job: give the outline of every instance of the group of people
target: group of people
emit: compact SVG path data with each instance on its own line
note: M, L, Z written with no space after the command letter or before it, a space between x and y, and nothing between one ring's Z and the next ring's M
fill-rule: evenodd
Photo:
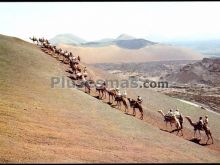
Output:
M172 116L170 117L175 116L180 116L181 114L177 108L173 113L173 110L171 108L166 115L168 116Z
M175 116L179 119L183 118L182 117L182 114L180 113L178 109L176 109L173 113L173 111L171 108L166 115L167 117L171 117ZM209 115L205 115L205 117L204 121L202 117L199 117L199 121L197 123L201 129L202 129L204 125L207 126L208 126L208 121L209 123L208 116ZM180 121L181 123L181 120Z
M122 95L121 90L120 92L119 88L116 88L116 96L121 97L125 97L126 98L127 97L127 93L125 89ZM137 103L141 104L143 102L143 98L142 100L141 96L138 96L136 100L137 102Z
M199 121L197 122L201 129L202 128L204 127L202 126L208 126L208 121L209 123L208 116L207 114L204 119L204 121L202 117L199 117Z

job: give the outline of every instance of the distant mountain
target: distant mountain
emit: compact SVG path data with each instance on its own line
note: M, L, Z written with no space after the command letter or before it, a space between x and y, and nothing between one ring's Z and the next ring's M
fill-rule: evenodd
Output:
M130 40L119 40L115 42L117 46L118 46L122 48L131 49L139 49L144 47L147 46L156 44L156 43L143 39L132 39Z
M130 40L137 39L135 37L125 34L122 34L115 39L117 40Z
M177 46L181 46L185 47L190 48L203 54L207 56L208 57L220 57L220 39L214 39L216 40L212 39L214 40L207 40L191 41L170 41L165 43L171 44Z
M131 36L124 34L122 34L115 39L104 39L97 41L84 43L80 45L82 46L89 47L101 47L105 46L116 45L121 48L128 49L137 49L144 48L146 46L156 44L156 43L143 39L137 39Z
M68 34L61 34L57 35L53 38L49 40L52 44L57 45L62 43L63 44L79 45L80 44L88 42L83 39L72 34L66 33Z
M103 42L101 43L106 42L112 42L116 39L110 38L106 38L102 39L95 42Z
M181 68L179 72L170 74L166 76L165 77L164 79L168 81L173 83L188 84L188 83L193 84L204 84L214 86L219 86L220 84L220 58L203 58L203 60L192 64L185 65L185 66Z

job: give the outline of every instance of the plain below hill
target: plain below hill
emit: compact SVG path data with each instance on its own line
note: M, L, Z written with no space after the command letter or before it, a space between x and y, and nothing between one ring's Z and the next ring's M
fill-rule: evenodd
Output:
M85 63L89 64L102 63L120 63L141 62L157 61L184 60L201 60L203 57L203 55L190 49L181 47L165 45L157 44L146 46L142 48L138 49L125 49L120 47L116 45L108 45L100 47L92 47L76 46L64 44L59 44L58 47L60 47L65 50L71 51L76 55L80 55Z
M23 41L17 38L0 35L0 130L0 162L5 163L34 163L57 162L61 163L86 162L220 162L219 152L193 143L185 140L174 135L160 130L144 122L125 114L118 110L112 108L103 102L76 89L71 89L51 88L51 78L58 76L67 76L66 67L50 56L44 53L35 45Z

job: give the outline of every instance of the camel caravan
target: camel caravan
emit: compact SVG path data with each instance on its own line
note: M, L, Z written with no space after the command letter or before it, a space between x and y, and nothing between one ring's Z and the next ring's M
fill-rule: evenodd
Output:
M55 46L50 43L47 39L41 38L37 39L36 37L29 38L35 43L41 48L41 50L47 54L68 65L72 70L71 74L73 74L73 80L80 80L85 89L84 89L86 93L90 94L92 86L95 86L95 92L98 93L97 98L102 99L107 99L108 95L108 103L113 106L115 102L115 107L121 109L122 104L124 107L124 112L128 115L128 107L127 100L133 111L132 116L136 116L136 109L138 109L140 113L140 119L143 120L143 109L142 105L143 99L139 96L135 99L129 98L125 89L122 93L119 88L107 88L107 85L105 81L102 83L97 83L93 80L88 78L87 68L80 63L81 60L79 56L74 56L72 52L65 51L60 48L59 49ZM157 111L161 114L166 125L169 123L172 129L173 123L176 129L172 130L177 132L177 136L181 132L183 137L183 131L182 133L184 119L183 115L179 111L177 108L174 113L171 109L166 114L161 110ZM212 144L214 143L210 129L208 126L208 116L205 116L205 120L203 121L201 116L198 122L192 122L190 116L184 117L189 121L190 125L194 128L194 137L192 138L197 138L195 135L198 130L200 135L199 139L201 140L201 131L205 131L207 138L206 145L211 137L212 140Z

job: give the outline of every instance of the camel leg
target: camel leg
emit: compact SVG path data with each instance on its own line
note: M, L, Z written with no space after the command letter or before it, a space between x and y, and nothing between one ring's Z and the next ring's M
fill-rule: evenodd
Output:
M214 144L214 141L212 135L210 134L212 140L212 144Z
M136 112L134 107L133 110L133 116L136 116Z
M201 136L201 133L199 129L200 140L201 138L202 140Z
M192 138L196 138L196 130L194 130L194 137Z
M181 132L183 137L183 131L181 127Z
M106 91L105 93L105 100L106 98Z
M206 144L207 144L210 138L208 134L207 133L207 138L208 138L206 142Z
M170 122L171 130L172 128L172 123Z
M212 133L210 131L209 136L210 136L212 140L212 145L214 142L212 137ZM207 145L208 140L206 143Z
M104 94L102 90L102 97L100 98L103 98Z
M176 134L177 136L180 130L178 128L177 130L177 134Z
M141 115L140 119L143 120L143 113L141 113Z

